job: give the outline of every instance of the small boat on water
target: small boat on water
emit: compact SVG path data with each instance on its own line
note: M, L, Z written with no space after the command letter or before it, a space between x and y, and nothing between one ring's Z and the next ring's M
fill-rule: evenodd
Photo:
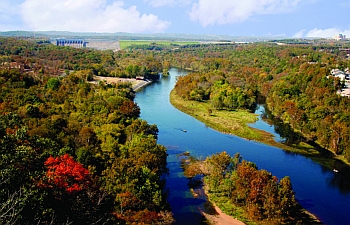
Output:
M173 128L179 130L183 132L187 132L187 130L180 128Z
M338 173L339 171L337 169L333 169L333 172Z

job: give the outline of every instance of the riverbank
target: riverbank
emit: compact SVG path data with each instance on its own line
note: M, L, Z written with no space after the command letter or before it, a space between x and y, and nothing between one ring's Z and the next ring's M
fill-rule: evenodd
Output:
M208 126L220 132L231 134L248 140L260 142L272 146L288 151L295 152L304 155L315 156L319 156L320 152L310 145L303 142L289 146L279 142L276 142L273 135L265 131L250 127L248 124L253 123L258 120L257 115L243 110L232 111L220 110L213 110L209 104L205 102L192 101L183 99L177 95L175 89L170 92L170 101L172 105L181 111L189 115L204 123ZM209 116L208 108L211 111Z
M248 221L247 220L244 216L245 213L243 208L233 205L230 200L224 197L212 196L205 190L206 194L213 210L215 210L216 214L208 213L202 211L203 216L209 221L209 224L222 225L230 224L235 225L265 225L273 223L271 222ZM293 218L294 222L288 221L290 222L286 224L301 224L306 224L321 225L322 223L317 216L308 211L300 206L299 211L294 213ZM203 188L208 188L205 184ZM234 215L238 217L234 219ZM247 221L246 223L241 220ZM273 224L277 223L275 221Z
M201 211L201 212L205 218L206 218L209 223L209 224L222 225L244 225L246 224L241 221L236 219L224 213L219 207L214 204L212 204L212 206L215 211L215 215L204 212L206 211Z
M153 82L150 80L136 80L138 81L134 84L133 85L133 89L136 93L137 92L144 87L150 84L151 83Z
M94 76L92 81L90 82L93 83L97 84L101 81L105 82L108 84L113 84L127 82L132 84L132 87L135 92L139 91L139 90L145 86L153 82L150 80L140 80L133 78L124 78L112 77Z
M201 193L203 193L206 197L207 201L208 202L204 204L210 205L201 209L200 210L200 211L204 217L205 217L209 224L214 225L245 225L247 224L240 220L240 218L235 218L227 214L220 209L210 198L210 196L208 192L208 187L204 182L201 188Z
M175 84L177 76L185 75L187 71L171 68L170 76L146 87L136 95L135 101L142 110L141 118L157 126L160 131L158 135L159 143L167 147L169 173L166 189L170 191L167 200L172 208L173 213L176 220L176 225L193 224L202 224L203 218L198 212L198 204L205 201L190 197L188 180L182 176L183 172L179 165L179 160L177 154L188 151L192 155L202 158L224 150L233 155L238 152L247 159L256 163L261 168L269 171L278 177L290 176L298 200L304 208L316 215L327 224L345 224L350 220L350 216L347 211L349 199L349 188L347 184L349 180L348 171L340 167L332 160L324 160L324 165L328 163L327 167L339 169L338 173L333 172L332 169L328 169L312 158L288 152L252 141L221 133L209 128L195 118L184 113L174 107L169 101L169 95Z

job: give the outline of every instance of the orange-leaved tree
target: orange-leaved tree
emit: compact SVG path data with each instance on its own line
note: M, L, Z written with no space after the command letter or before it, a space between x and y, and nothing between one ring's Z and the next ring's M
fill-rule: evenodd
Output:
M80 163L75 161L72 156L66 154L62 156L59 156L55 158L51 156L46 160L45 165L47 168L46 176L47 178L45 186L52 188L56 188L63 189L69 193L73 193L82 190L86 188L91 184L91 180L89 170L83 167Z

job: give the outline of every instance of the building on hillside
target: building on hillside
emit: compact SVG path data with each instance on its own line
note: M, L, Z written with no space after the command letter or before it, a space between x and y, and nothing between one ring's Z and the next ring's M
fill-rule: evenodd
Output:
M337 34L339 35L336 35L332 38L338 41L343 40L347 39L346 38L346 35L342 34Z
M348 79L349 79L349 74L347 74L343 71L339 69L332 69L331 71L331 75L335 77L337 77L342 81Z
M56 45L59 46L68 46L78 48L85 48L87 43L89 43L82 39L70 39L58 38L60 39L56 39Z

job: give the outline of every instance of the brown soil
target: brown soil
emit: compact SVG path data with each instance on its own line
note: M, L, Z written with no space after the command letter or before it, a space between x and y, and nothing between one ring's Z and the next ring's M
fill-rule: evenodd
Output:
M214 204L213 205L213 206L216 212L214 215L212 215L202 211L202 213L209 222L210 224L221 225L244 225L246 224L224 213Z
M200 208L199 209L205 218L208 220L209 224L218 225L244 225L246 224L224 213L215 203L211 202L208 199L208 204L206 208L206 210L204 210ZM208 186L205 185L195 191L194 192L200 196L208 195ZM202 169L204 169L203 164L201 165Z
M141 80L131 79L125 78L109 77L98 76L94 76L93 78L94 80L92 81L98 83L100 81L106 81L108 83L112 83L129 82L133 84L133 85L139 83L143 81Z
M151 81L139 80L131 78L126 78L108 77L98 76L94 76L92 81L90 82L96 84L101 81L104 81L109 84L125 82L127 82L131 83L134 90L135 91L137 92L139 90L143 87L153 82Z

